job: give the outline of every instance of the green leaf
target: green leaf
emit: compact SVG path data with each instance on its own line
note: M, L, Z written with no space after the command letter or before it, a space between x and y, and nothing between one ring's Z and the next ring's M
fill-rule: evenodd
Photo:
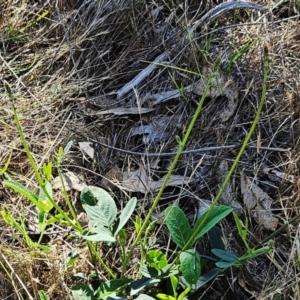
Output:
M208 232L208 236L211 249L220 249L225 250L225 246L223 240L223 233L221 229L217 226L213 226Z
M86 240L94 242L114 242L117 240L112 236L111 236L103 234L94 234L92 235L82 235L82 239L83 238Z
M215 265L219 268L223 269L225 268L229 268L235 265L235 262L231 262L219 261L221 262L216 262Z
M45 176L47 181L50 181L52 177L52 169L53 165L52 162L47 163L49 164L44 163L42 169L43 167L43 173Z
M72 267L73 267L76 261L79 256L78 250L76 248L72 248L71 252L68 254L67 263L67 268Z
M72 295L74 299L75 300L94 300L93 292L88 285L81 283L76 283L72 288Z
M3 168L0 169L0 176L4 174L6 171L10 163L11 158L12 154L12 151L11 151L8 159Z
M136 299L137 300L157 300L154 298L144 294L140 294Z
M129 285L132 281L132 279L123 278L121 279L114 279L101 284L97 290L98 295L99 293L100 299L104 298L117 291L124 288Z
M251 42L249 42L240 49L234 56L235 57L230 58L230 61L226 69L227 72L231 72L234 65L237 61L244 53L248 52L251 47L260 39L258 37Z
M106 298L104 299L109 300L126 300L126 298L124 297L113 295L111 295Z
M127 235L125 229L121 229L118 234L118 236L120 243L123 247L126 247L127 237Z
M11 180L5 180L2 182L4 186L12 188L15 191L19 194L24 196L29 200L35 205L38 207L39 207L37 195L21 184L15 181Z
M39 204L42 210L47 213L53 208L53 204L52 203L49 199L44 192L44 191L42 187L40 187L38 198L39 200ZM44 185L44 187L46 190L49 196L52 198L53 193L52 191L52 187L51 183L47 181Z
M99 225L95 227L90 229L90 232L93 234L84 234L80 236L86 240L88 240L94 242L115 242L116 240L115 238L109 230L101 225Z
M170 275L170 279L172 290L173 295L176 299L177 297L177 290L179 282L178 278L172 274Z
M51 249L51 248L44 245L39 244L35 243L36 248L38 248L42 249L45 253L49 253L53 251L53 249Z
M51 217L47 220L45 225L48 226L60 220L65 219L65 215L63 214L58 214L56 215L52 217Z
M212 253L223 260L227 262L237 262L239 259L236 255L227 251L219 249L211 249Z
M5 223L11 226L15 227L15 225L16 221L12 218L6 206L5 207L4 205L3 210L1 210L1 215Z
M90 221L89 224L89 232L99 234L99 233L108 235L113 236L111 231L106 227L103 226L103 225L95 223L95 221Z
M38 291L39 299L42 300L49 300L49 298L46 293L42 290L40 290Z
M197 251L193 249L189 249L189 250L182 252L181 252L179 257L181 265L181 269L183 276L188 283L191 284L195 284L199 278L201 274L201 261L200 256Z
M22 214L21 217L21 221L20 223L16 221L16 220L11 214L8 210L6 206L5 207L4 205L3 210L1 210L1 214L3 219L8 225L12 226L20 232L28 245L32 245L33 243L27 233L25 227L24 223L24 219L22 219Z
M165 210L166 224L170 232L172 240L181 248L183 248L188 241L192 234L192 230L189 223L187 218L184 213L179 207L173 206L174 207L169 207Z
M58 154L60 159L62 159L64 155L64 149L61 147L59 147Z
M173 297L173 296L162 293L158 293L155 295L157 299L164 300L175 300L177 299Z
M136 216L136 221L134 223L135 229L138 234L140 230L142 225L142 221L140 217L138 216Z
M191 291L191 287L188 287L178 296L177 300L187 300L189 299L185 296Z
M130 284L127 288L127 295L132 296L138 293L142 290L147 287L151 287L155 285L161 281L158 279L147 278L143 277L132 282Z
M230 213L234 210L230 207L226 206L215 206L212 211L208 211L204 213L201 217L199 217L193 229L194 232L194 230L198 230L200 226L201 226L201 230L198 233L195 239L195 242L206 233L219 222L223 219ZM209 214L206 220L205 219L205 224L202 224L202 223L205 217L206 219L207 214Z
M176 135L175 138L178 144L181 145L182 142L179 136Z
M214 268L209 271L201 276L197 282L195 286L196 291L197 290L208 283L210 281L217 277L221 272L221 270L217 268Z
M38 220L39 228L41 231L42 233L46 228L47 223L46 225L47 214L44 211L40 210L38 214Z
M80 198L84 209L90 218L92 220L96 220L98 223L107 227L111 226L115 220L117 215L117 208L115 203L111 196L104 190L100 188L92 186L87 186L82 190Z
M242 222L236 213L233 212L234 219L238 230L238 232L241 238L244 240L246 239L248 228L248 219L246 219L246 224L244 229L244 226Z
M171 274L176 275L179 273L178 268L177 266L173 266L172 264L168 264L168 265L160 270L158 270L155 268L145 265L142 266L141 271L142 275L148 278L157 278L161 279L165 278L169 278Z
M138 200L134 197L135 198L131 198L121 213L116 224L117 224L117 226L115 230L113 230L114 236L116 236L118 232L122 229L127 222L131 216L135 208L137 201Z
M147 252L146 257L146 261L148 265L159 270L167 266L167 259L165 255L159 250L151 250Z

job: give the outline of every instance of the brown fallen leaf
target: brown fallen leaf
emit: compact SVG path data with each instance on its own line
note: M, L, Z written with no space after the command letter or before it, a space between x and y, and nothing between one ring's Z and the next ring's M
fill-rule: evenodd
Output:
M78 144L81 151L85 153L87 155L92 159L94 159L94 152L95 152L93 147L90 145L93 143L89 142L79 142Z
M115 183L119 188L127 191L136 192L146 193L151 192L157 192L162 185L165 177L164 177L159 180L155 181L148 175L143 166L140 167L140 168L134 171L128 172L124 172L123 176L123 180ZM189 179L183 176L177 175L171 175L171 176L166 186L180 186L189 182Z
M64 183L66 190L68 191L72 189L74 189L78 191L81 191L86 185L86 183L71 171L67 171L66 173L63 173ZM59 175L52 180L52 188L55 190L62 189L62 183Z
M245 174L241 173L241 191L243 198L243 200L246 206L252 213L253 218L266 229L270 230L274 230L277 226L279 221L278 218L274 217L271 211L271 206L273 202L272 198L253 182L248 178Z

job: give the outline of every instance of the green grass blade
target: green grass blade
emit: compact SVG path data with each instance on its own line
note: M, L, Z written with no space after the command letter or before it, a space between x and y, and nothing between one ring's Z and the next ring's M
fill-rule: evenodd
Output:
M12 154L12 151L11 151L8 159L3 168L0 169L0 176L4 174L6 171L10 163L11 158Z
M205 225L208 218L210 214L220 199L222 195L224 190L237 166L250 140L251 136L252 136L260 118L265 101L266 97L267 82L268 76L268 70L269 66L268 61L268 50L266 45L264 49L263 66L263 72L264 76L263 79L263 86L261 99L256 114L255 118L245 139L238 154L235 159L231 168L226 176L224 181L221 186L210 208L205 215L205 216L194 231L191 238L187 243L183 250L189 249L194 242L196 238L202 230Z
M38 196L30 190L21 184L13 180L5 180L1 183L3 183L3 185L12 189L19 194L25 197L38 207L39 207L38 198Z

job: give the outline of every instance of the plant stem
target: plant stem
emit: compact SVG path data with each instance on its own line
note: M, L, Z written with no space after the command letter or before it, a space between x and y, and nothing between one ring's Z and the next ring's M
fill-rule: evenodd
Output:
M96 250L92 242L91 241L87 241L87 243L92 260L92 263L95 264L95 260L98 261L103 268L111 277L111 278L115 279L116 277L116 276L113 272L104 262L97 251Z
M65 212L59 207L51 197L45 187L44 182L38 170L37 165L29 149L19 118L15 107L13 94L9 85L6 81L5 83L5 87L9 97L12 107L14 115L14 117L19 133L22 143L31 166L32 167L39 184L47 198L55 208L58 212L64 216L67 223L75 229L77 229L77 227L72 222Z
M146 216L142 226L136 238L133 243L129 252L126 259L126 267L133 253L134 250L140 240L142 235L146 229L150 220L150 219L160 200L164 190L177 164L179 158L182 153L197 119L200 113L206 97L208 93L215 75L215 73L219 65L220 64L216 64L212 73L211 74L205 87L205 89L199 102L196 110L186 132L182 141L179 142L179 147L170 167L165 177L161 187L147 215ZM122 277L126 271L125 267L122 271Z
M79 232L82 233L83 230L81 224L80 224L72 205L70 200L66 189L63 175L60 168L60 165L57 160L57 162L56 165L60 179L60 180L62 184L62 188L63 196L66 202L73 219L74 223L75 222Z
M29 160L30 164L33 169L38 182L44 193L53 206L60 214L64 216L64 219L70 227L71 226L75 231L82 232L83 230L79 222L71 205L70 201L67 201L69 209L70 209L72 216L75 220L71 220L66 212L61 209L52 198L45 187L44 182L40 174L36 163L30 151L27 143L25 137L14 103L14 98L9 84L5 81L5 87L9 97L12 107L16 124L18 129L21 140L27 156ZM110 269L103 261L93 245L90 241L87 241L88 246L92 259L93 260L97 259L102 266L105 270L112 278L117 278L114 274ZM64 182L62 179L61 173L59 172L60 177L62 181L65 199L69 200L68 196L65 189Z
M229 181L238 164L243 153L248 144L253 133L257 125L265 102L268 74L268 52L266 47L264 48L263 67L263 75L264 73L263 82L263 86L261 98L256 114L255 118L247 135L244 141L238 154L235 159L233 164L226 176L226 177L208 211L207 211L203 220L195 229L194 227L193 233L183 249L181 250L183 251L190 248L195 241L195 239L198 234L203 228L209 216L213 209L216 205L221 197L223 193L225 188Z

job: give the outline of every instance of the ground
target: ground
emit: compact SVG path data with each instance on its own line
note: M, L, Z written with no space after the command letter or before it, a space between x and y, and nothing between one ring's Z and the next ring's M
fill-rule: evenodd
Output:
M135 214L144 218L156 195L178 149L179 141L185 134L210 76L214 74L213 82L187 143L152 219L160 219L165 208L173 204L181 206L192 223L213 201L252 125L263 94L263 52L268 51L268 74L265 104L257 126L219 202L233 207L241 220L249 220L249 244L254 248L262 243L271 245L272 251L223 274L197 293L195 299L299 299L300 245L299 214L299 134L300 96L299 91L300 29L299 18L300 4L298 0L282 1L256 1L252 7L243 9L220 5L221 1L176 0L136 1L129 0L71 1L51 1L9 0L0 4L1 49L0 132L0 182L11 178L34 191L38 191L39 185L26 153L14 115L13 100L30 152L39 168L58 157L59 147L71 146L60 166L73 185L67 192L80 221L85 224L79 197L83 185L101 186L113 196L120 210L131 197L137 197L138 203ZM71 299L70 289L75 282L71 275L79 272L88 273L93 269L85 242L66 239L72 232L69 227L58 222L48 228L41 243L52 248L50 252L32 251L19 231L0 218L0 299L39 299L38 290L44 290L50 299ZM28 200L1 183L0 188L0 208L3 216L5 209L21 224L24 219L24 227L33 241L38 241L40 233L36 225L36 210ZM239 256L246 252L233 219L230 215L220 225L227 249ZM174 249L164 225L160 223L152 233L159 247L170 254ZM62 209L67 209L58 179L58 171L54 166L51 181L54 190L53 199ZM98 249L101 254L108 251L110 264L117 274L120 270L120 261L114 250L102 245ZM72 267L67 267L66 262L72 247L79 251L80 257ZM208 239L204 238L196 245L200 254L210 254ZM136 276L137 271L133 266L128 275ZM133 224L126 229L134 236ZM144 70L151 69L148 74L142 78ZM284 225L283 230L269 237ZM108 278L98 276L101 282ZM224 8L216 12L213 7Z

